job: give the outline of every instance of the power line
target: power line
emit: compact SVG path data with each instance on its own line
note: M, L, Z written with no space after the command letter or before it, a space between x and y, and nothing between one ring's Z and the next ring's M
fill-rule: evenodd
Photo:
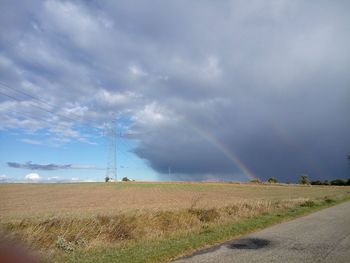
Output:
M57 127L60 125L47 121L49 120L45 119L38 117L39 116L34 117L27 113L22 111L15 111L16 114L22 115L34 120L38 120L50 125L51 126L53 125ZM32 104L29 106L32 106L38 108L38 109L50 114L55 117L61 117L53 111L47 110L37 105ZM18 98L8 94L1 91L0 90L0 94L9 98L17 101L22 102L22 100ZM83 129L82 133L88 134L90 133L91 135L91 130L85 131ZM63 116L64 118L72 120L74 123L79 122L72 119ZM97 127L93 127L95 126L85 124L84 126L88 126L94 129Z
M115 179L113 180L117 181L117 129L117 123L115 118L114 117L111 123L107 132L107 137L109 140L108 148L109 148L108 154L108 158L106 170L106 178Z
M72 117L68 117L65 115L57 113L51 110L46 109L36 104L31 104L31 106L35 107L41 110L51 114L54 116L64 118L67 122L67 120L73 122L75 123L73 124L81 123L82 126L90 127L93 129L101 129L94 126L92 125L87 123L87 119L82 124L82 120L73 118ZM52 108L56 107L53 105L51 105L43 100L36 97L30 94L15 88L11 87L8 85L0 81L0 85L4 87L17 92L31 98L32 99L42 104L44 104L51 108ZM22 102L22 100L18 98L8 94L0 91L0 95L1 94L10 98L17 101ZM89 133L93 133L90 131L86 132ZM75 115L76 116L80 118L79 116ZM75 113L70 113L73 114Z
M39 121L44 122L51 126L55 127L59 127L59 125L49 121L46 119L41 118L37 116L35 117L31 116L30 113L26 112L23 112L11 111L10 114L15 114L15 115L19 114L26 117L27 119L31 119L35 121ZM79 137L81 138L88 139L86 136L86 135L83 134ZM10 117L9 114L0 113L0 114L4 115L8 117ZM105 170L105 168L94 169L96 170L101 170L101 169ZM78 139L75 137L71 137L71 139ZM60 133L58 132L56 131L56 133ZM79 168L74 168L77 169Z
M31 98L32 99L39 102L39 103L47 105L50 108L54 108L55 106L51 104L50 104L43 100L30 94L15 88L11 87L8 85L0 81L0 85L4 87L17 92ZM35 104L30 105L58 117L64 118L67 120L79 123L83 121L80 119L69 117L66 116L61 113L57 113L51 110L46 109L40 106ZM0 92L1 94L10 98L17 101L21 102L22 100L16 97L10 95L6 93ZM97 127L90 124L88 124L85 119L83 126L84 125L90 127L95 128ZM81 118L81 117L73 113L69 113L79 118Z
M40 101L42 103L51 106L48 103L32 95L20 90L14 88L0 81L0 85L4 86L4 87L15 91L22 94L27 96L33 99Z
M55 107L52 105L51 105L45 101L34 96L30 94L20 90L12 87L0 81L0 85L4 87L12 90L24 95L33 99L40 102L41 103L46 105L51 108ZM79 120L74 120L71 118L64 116L63 117L69 118L69 119L74 121L78 121ZM75 115L78 117L80 116Z
M27 112L22 112L14 111L9 112L12 114L16 114L16 115L20 114L24 116L33 120L45 122L51 125L53 124L46 119L41 118L36 116L37 117L29 116L31 115Z
M78 121L71 118L65 116L61 116L56 113L52 111L39 106L34 104L31 104L31 106L35 107L41 110L54 115L55 116L62 117L70 121L77 122L78 122ZM1 94L12 99L17 101L22 102L22 100L13 96L10 95L2 92L0 90L0 94Z
M71 168L66 168L64 169L73 170L90 170L105 171L106 169L107 168L97 167L69 167ZM11 111L10 113L19 114L26 116L26 117L34 120L38 120L49 123L47 120L41 118L35 117L35 118L31 116L27 113Z
M29 105L37 108L48 113L54 115L52 116L62 117L74 122L79 122L79 120L77 120L64 116L58 114L52 111L39 106L35 104L33 104ZM8 88L12 89L16 91L32 98L51 107L53 107L51 105L31 95L21 91L15 89L3 84L4 83L0 82L0 85L6 86ZM22 100L21 99L0 91L0 94L7 97L17 101L22 102ZM22 111L20 112L16 111L15 113L21 114L28 117L32 119L35 119L43 121L47 123L50 123L45 119L39 118L37 117L29 116L25 114L24 115ZM120 138L121 138L126 141L128 140L128 136L131 134L127 134L121 135L120 133ZM86 124L83 126L88 126L94 128L96 128L97 127L90 125ZM131 148L133 148L133 146L127 145ZM117 133L116 136L118 137Z
M34 107L40 110L53 115L54 116L63 118L67 121L74 122L74 124L79 123L80 123L80 120L78 120L65 116L61 114L55 113L54 111L46 109L36 104L30 104L30 106ZM9 98L16 101L22 102L23 100L7 93L0 91L0 94ZM84 126L87 126L92 128L95 129L96 127L85 123ZM44 103L47 105L51 107L48 103ZM35 100L42 101L38 99L37 99ZM28 96L30 96L29 93ZM31 117L32 119L34 118L32 117Z
M130 152L128 149L132 148L128 145L123 137L119 137L120 139L118 141L120 146L119 149L123 149L123 147L126 153L123 156L118 159L120 160L119 162L120 164L123 160L124 163L129 163L133 165L134 167L134 160L131 159L129 155L129 151Z
M119 149L124 149L124 154L120 157L119 158L119 167L121 168L118 173L120 178L124 176L125 175L129 177L130 176L126 171L130 169L135 170L144 169L144 167L140 162L136 161L135 157L135 153L132 152L131 149L135 148L135 145L131 145L130 140L125 137L121 135L117 137L121 139L118 140ZM123 168L127 168L128 169L123 169Z
M90 168L96 170L106 170L106 177L117 179L117 164L116 160L117 158L117 154L116 150L117 144L116 120L112 120L112 126L109 130L109 136L110 141L109 142L109 150L108 163L106 169L100 168ZM15 91L28 97L38 102L51 108L54 108L54 106L49 104L46 102L32 95L14 88L7 85L1 82L0 81L0 85L8 89ZM54 116L65 118L67 120L80 123L80 121L57 113L51 110L44 108L39 105L35 104L31 104L32 107L35 107ZM9 98L17 101L22 102L23 100L10 94L0 91L0 94ZM45 119L40 118L39 119L37 115L36 118L27 115L19 112L16 112L33 119L38 119L52 125L52 123ZM127 137L123 137L121 141L125 146L127 143L127 148L132 148L127 141ZM91 125L86 125L95 128L97 128Z

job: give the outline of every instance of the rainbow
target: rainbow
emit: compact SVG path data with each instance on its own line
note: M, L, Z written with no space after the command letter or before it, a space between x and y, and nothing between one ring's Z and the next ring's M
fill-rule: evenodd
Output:
M218 139L210 133L196 125L196 124L187 120L187 124L200 135L214 146L228 158L235 166L239 168L246 177L250 180L259 179L237 156L235 153L230 150Z

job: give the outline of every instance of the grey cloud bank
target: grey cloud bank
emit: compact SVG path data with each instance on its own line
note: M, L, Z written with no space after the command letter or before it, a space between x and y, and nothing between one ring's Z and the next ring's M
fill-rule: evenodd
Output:
M104 168L99 168L93 165L89 165L83 164L84 165L70 164L52 164L54 163L46 164L39 164L33 163L29 161L29 162L22 163L16 162L7 162L7 166L12 168L16 168L32 170L48 170L46 171L55 170L74 169L80 169L85 170L83 169L90 170L88 169L96 170L100 170Z
M69 164L65 165L49 164L35 164L31 162L21 163L13 162L9 162L6 164L10 167L15 168L27 169L32 170L54 170L63 169L67 169L71 168L71 165Z
M172 173L168 179L195 180L217 179L230 180L247 180L238 164L226 156L225 151L231 152L258 176L264 179L274 176L284 181L296 181L301 173L308 173L313 179L348 178L349 168L346 157L350 150L350 73L350 20L348 14L350 3L346 1L228 1L50 1L2 1L0 5L0 80L30 93L38 94L53 107L49 109L62 115L72 111L82 123L94 123L99 127L115 113L132 119L130 131L139 143L134 153L148 161L152 168L166 176L170 167ZM41 112L34 112L26 98L15 102L1 96L0 103L2 129L24 128L36 131L44 127L60 139L82 139L83 133L64 119L56 119ZM14 110L39 116L49 121L24 120L10 114ZM49 123L60 124L63 128L58 128Z

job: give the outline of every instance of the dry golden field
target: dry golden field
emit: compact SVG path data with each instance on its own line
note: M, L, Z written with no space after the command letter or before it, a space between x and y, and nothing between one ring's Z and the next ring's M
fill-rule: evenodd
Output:
M128 251L137 245L159 240L166 242L172 238L191 235L198 237L198 244L205 244L207 239L201 241L201 233L216 233L209 230L251 218L250 224L246 230L255 229L265 224L259 218L266 216L272 222L280 220L284 216L288 217L313 207L315 208L345 200L350 198L350 187L286 185L278 184L198 183L152 183L129 182L125 183L91 183L69 184L0 184L0 235L7 240L13 240L22 242L32 249L39 251L45 259L53 258L55 262L66 262L66 253L84 253L81 255L91 255L100 249L111 248L124 248L119 251ZM139 247L141 259L145 248ZM124 252L126 258L134 252ZM213 241L221 239L212 234ZM151 247L152 253L160 249ZM232 233L239 233L239 229Z
M319 198L345 195L349 192L350 188L346 187L324 186L274 185L226 183L152 183L129 182L125 183L98 183L64 184L0 184L0 220L43 216L64 215L76 215L107 214L130 210L170 210L188 208L194 205L198 208L220 208L240 201L269 200L281 200L305 198Z

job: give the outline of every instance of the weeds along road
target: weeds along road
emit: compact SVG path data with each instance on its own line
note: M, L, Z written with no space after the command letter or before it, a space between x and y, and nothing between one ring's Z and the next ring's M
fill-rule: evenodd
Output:
M195 263L199 262L204 263L214 262L218 263L251 262L322 262L336 263L341 262L350 262L350 200L348 202L325 209L304 217L267 228L263 230L223 244L218 246L200 251L190 256L174 261L177 263Z

